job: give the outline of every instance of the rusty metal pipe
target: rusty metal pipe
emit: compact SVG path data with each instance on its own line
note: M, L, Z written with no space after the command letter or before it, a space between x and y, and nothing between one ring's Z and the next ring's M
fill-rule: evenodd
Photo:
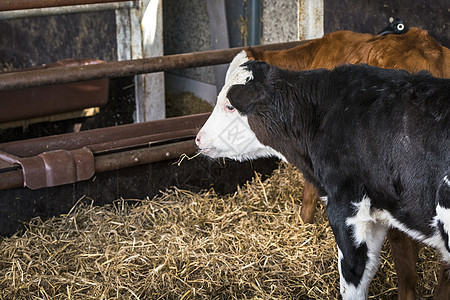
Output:
M157 146L150 148L141 149L126 151L95 157L95 172L97 173L115 170L123 168L167 160L179 158L183 153L190 156L195 154L198 150L198 149L193 139L186 141L180 142L167 145Z
M45 8L50 7L68 6L75 5L94 4L98 3L119 2L125 2L131 0L2 0L0 3L0 11L20 10L25 9Z
M9 172L0 173L0 190L4 190L23 187L24 178L23 177L23 173L21 169L16 169L18 170L7 171Z
M104 3L85 5L79 5L58 7L44 8L29 9L25 10L20 10L6 11L0 12L0 20L6 20L26 18L37 17L45 17L58 15L65 14L71 14L92 12L105 11L127 9L134 8L138 7L135 2L130 1L128 2L108 3Z
M160 144L163 142L172 141L175 139L191 139L195 137L199 129L188 129L186 130L174 131L150 135L135 137L127 139L121 140L111 141L99 144L91 145L86 146L95 154L107 153L112 151L116 152L122 150L126 150L130 148L136 148L140 147L149 146L153 144Z
M26 88L44 85L57 84L105 78L112 78L129 76L143 73L147 73L187 68L198 67L229 63L237 53L246 48L244 47L239 47L235 48L171 55L133 60L104 63L104 64L46 69L18 72L0 74L0 90ZM308 42L306 41L296 41L294 42L282 43L254 46L256 48L266 50L273 50L290 48Z

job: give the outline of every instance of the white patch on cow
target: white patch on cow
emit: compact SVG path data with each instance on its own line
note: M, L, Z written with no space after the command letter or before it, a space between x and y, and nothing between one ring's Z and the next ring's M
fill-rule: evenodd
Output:
M240 52L234 57L227 70L225 78L225 83L226 83L230 80L231 74L233 74L239 67L239 66L248 61L249 61L249 59L245 51L246 50L243 50Z
M436 208L436 215L433 221L433 224L437 230L437 226L438 222L439 222L443 224L443 228L446 234L450 237L450 210L449 208L445 208L441 206L438 204ZM446 248L445 248L440 251L445 251L445 253L447 253L446 257L449 257L450 253L449 254ZM445 247L444 241L443 239L443 243L442 247ZM440 233L439 236L440 238Z
M373 210L372 214L378 223L384 224L390 227L396 228L398 230L403 232L413 239L423 243L438 250L443 255L443 259L450 263L450 255L446 250L444 241L441 236L437 227L437 222L436 217L431 221L430 226L436 230L432 236L427 236L416 230L412 229L408 227L404 224L393 217L391 213L386 210Z
M368 288L372 279L379 268L381 247L385 238L388 227L385 222L380 222L377 219L376 214L371 208L371 199L365 195L359 203L352 203L355 208L356 214L346 220L346 225L351 228L353 234L354 246L357 247L364 243L367 245L367 262L360 282L357 286L347 283L341 274L341 281L344 280L341 284L341 292L344 299L363 299L367 298Z
M346 219L346 226L352 227L353 233L353 237L357 247L366 241L370 233L371 229L373 225L372 225L376 220L371 213L371 202L369 197L364 196L362 200L358 203L352 203L357 213L353 217Z
M320 200L326 205L328 201L328 197L327 196L323 196L319 198L321 199Z
M275 156L286 161L283 155L271 148L260 143L249 125L247 117L240 114L236 109L232 110L229 109L230 102L227 97L228 90L234 85L239 84L244 84L248 81L253 79L253 75L251 71L245 69L240 65L249 60L245 51L241 51L231 62L226 74L226 80L224 86L218 96L216 105L211 115L198 134L196 141L201 153L209 156L213 158L226 157L241 161L263 157Z
M389 211L383 210L375 210L373 213L377 222L388 225L387 226L395 228L403 232L413 239L423 243L438 250L442 254L442 258L450 264L450 254L447 250L445 246L445 242L440 233L437 224L438 218L436 215L429 225L434 229L434 234L430 236L427 236L420 232L416 230L412 229L408 227L404 224L393 217ZM446 215L446 220L450 220L448 209L445 213L441 211L441 215Z
M446 175L443 180L445 180L443 181L447 184L446 185L450 187L450 181L447 176L448 175Z
M403 232L412 238L419 241L424 241L428 238L427 237L418 231L415 230L407 227L407 226L393 217L390 212L389 212L385 210L378 210L374 213L376 214L376 219L382 222L385 222L390 227L396 228L397 229Z
M342 251L341 251L338 246L338 268L340 275L340 293L342 297L343 300L363 299L367 299L368 293L368 284L366 288L365 286L364 288L360 283L357 288L354 284L350 283L347 282L343 275L342 270L342 260L344 256L343 255Z
M393 217L391 213L386 210L371 210L371 217L366 217L366 219L374 219L379 224L383 226L393 227L403 232L413 239L423 243L438 250L441 254L443 259L449 263L450 263L450 253L446 250L445 242L440 233L437 224L438 220L442 220L443 224L450 224L450 209L446 209L438 206L436 210L440 210L430 223L430 225L434 230L434 235L427 236L416 230L412 229ZM362 225L358 232L359 236L355 236L355 243L362 239L364 230ZM356 221L348 221L347 225L352 225ZM447 225L447 231L450 227Z

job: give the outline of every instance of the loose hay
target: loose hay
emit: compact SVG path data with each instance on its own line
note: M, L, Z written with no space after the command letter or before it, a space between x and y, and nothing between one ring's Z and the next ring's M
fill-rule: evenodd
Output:
M166 117L175 117L203 113L211 112L213 109L213 105L189 92L181 92L179 93L166 93Z
M43 222L40 218L32 219L24 233L0 241L0 298L8 299L335 299L339 292L339 275L337 269L337 253L334 240L323 206L319 205L314 224L303 224L299 214L303 182L302 176L292 167L282 164L269 179L262 182L259 175L232 195L219 196L212 190L197 194L182 190L172 189L151 200L120 200L111 205L96 207L87 199L83 199L66 215ZM391 299L396 297L396 279L388 249L385 245L383 252L382 267L371 286L370 295L377 299ZM431 249L421 250L419 294L429 297L436 282L438 266L436 255Z

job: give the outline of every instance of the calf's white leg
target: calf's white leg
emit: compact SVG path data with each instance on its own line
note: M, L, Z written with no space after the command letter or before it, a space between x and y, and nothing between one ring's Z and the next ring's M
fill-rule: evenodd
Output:
M444 242L445 250L441 248L441 252L443 252L443 258L450 264L450 238L449 240L450 232L450 179L447 174L442 180L438 189L437 196L436 194L437 199L435 223Z
M339 255L338 264L340 275L340 291L344 300L349 299L367 299L369 286L371 281L379 267L381 247L387 232L387 226L378 222L371 211L370 199L365 196L357 202L352 202L352 206L348 205L351 201L329 197L327 208L330 224L332 228L337 242Z

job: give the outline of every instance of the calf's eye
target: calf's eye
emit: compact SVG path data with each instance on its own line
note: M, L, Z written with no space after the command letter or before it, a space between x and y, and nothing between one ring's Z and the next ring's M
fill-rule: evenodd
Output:
M230 111L234 111L235 110L234 106L230 105L232 104L227 103L225 106L226 108L226 110Z

